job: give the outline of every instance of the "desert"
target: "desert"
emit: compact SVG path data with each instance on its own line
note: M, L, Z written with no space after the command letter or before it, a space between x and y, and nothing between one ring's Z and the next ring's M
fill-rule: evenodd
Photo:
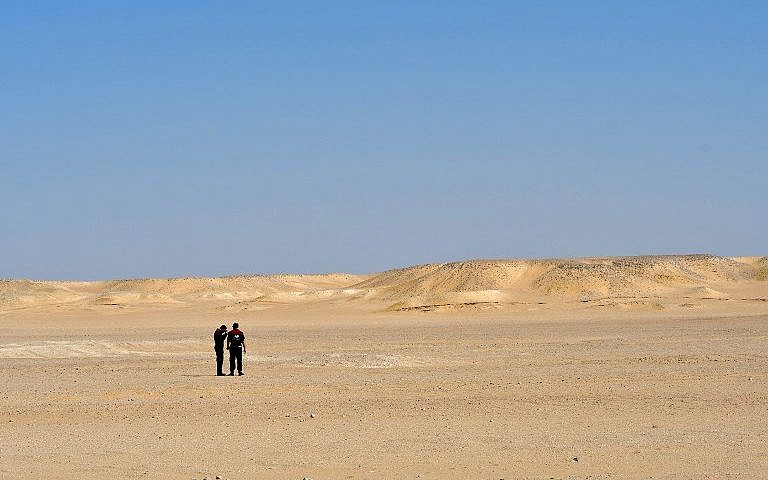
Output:
M766 470L765 445L768 438L768 257L724 257L711 254L533 260L476 260L413 266L369 274L264 275L99 281L0 281L0 351L3 386L0 396L0 476L4 478L120 479L139 478L198 479L298 478L763 478ZM239 322L249 341L242 377L216 377L211 334L219 324Z
M768 160L768 2L294 0L229 2L193 1L6 1L0 7L0 480L479 480L768 479L768 223Z

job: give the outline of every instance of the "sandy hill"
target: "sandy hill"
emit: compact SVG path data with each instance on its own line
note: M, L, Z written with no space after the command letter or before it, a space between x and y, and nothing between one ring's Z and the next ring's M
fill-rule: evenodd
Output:
M83 296L82 292L91 286L86 282L67 282L23 280L0 280L0 307L19 307L43 304L66 303L77 300Z
M222 308L244 310L307 302L356 302L390 310L427 310L461 308L498 308L510 305L536 305L573 302L598 302L598 306L662 307L657 299L669 298L725 300L742 295L748 286L751 296L768 297L768 257L722 257L711 255L678 255L674 256L654 256L529 260L478 260L413 266L370 275L328 274L316 275L250 275L209 278L140 279L91 282L12 280L0 281L0 309L26 308L43 305L99 306L150 305L209 302Z
M320 274L316 275L249 275L208 278L199 277L160 279L133 279L91 282L42 281L26 280L0 280L0 308L14 308L48 305L109 305L164 304L210 301L226 301L258 298L279 292L303 292L338 288L357 282L366 277L346 274Z
M757 280L765 280L767 258L735 259L710 255L684 255L542 260L480 260L424 265L388 271L352 286L356 289L376 291L376 298L393 302L392 309L408 309L429 306L472 305L502 305L506 303L542 303L547 301L588 300L608 297L643 298L674 295L699 295L703 298L720 298L728 296L717 289Z
M440 294L455 291L465 291L499 289L526 289L546 294L602 295L697 285L708 282L733 281L752 278L754 274L754 267L732 259L708 255L690 255L686 256L657 256L577 259L569 260L480 260L440 264L433 264L388 271L355 285L355 288L370 288L385 289L393 298Z

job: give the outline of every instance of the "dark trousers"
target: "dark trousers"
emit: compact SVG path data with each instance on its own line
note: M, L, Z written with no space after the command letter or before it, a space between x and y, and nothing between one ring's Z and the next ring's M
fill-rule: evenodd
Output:
M223 373L224 353L224 349L223 347L221 348L215 348L216 358L217 371L217 375L222 375Z
M238 372L242 372L242 347L231 347L229 353L230 373L234 373L236 365Z

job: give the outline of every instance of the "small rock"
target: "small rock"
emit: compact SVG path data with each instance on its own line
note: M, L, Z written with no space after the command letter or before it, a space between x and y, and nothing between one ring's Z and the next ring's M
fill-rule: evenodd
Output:
M222 478L222 477L218 475L214 478L217 480L221 480Z
M310 413L310 418L315 418L316 416L316 414L314 413Z
M573 457L572 460L572 462L577 463L578 463L580 459L578 458L580 457Z

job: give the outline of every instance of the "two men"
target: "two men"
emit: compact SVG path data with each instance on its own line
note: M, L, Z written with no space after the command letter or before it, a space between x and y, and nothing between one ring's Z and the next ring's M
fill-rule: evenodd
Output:
M236 368L239 375L243 375L242 356L246 351L245 334L239 329L239 323L233 323L231 331L227 332L227 325L222 325L214 331L214 349L216 353L217 371L217 376L224 376L223 370L224 344L226 340L226 347L229 352L230 376L233 376Z

